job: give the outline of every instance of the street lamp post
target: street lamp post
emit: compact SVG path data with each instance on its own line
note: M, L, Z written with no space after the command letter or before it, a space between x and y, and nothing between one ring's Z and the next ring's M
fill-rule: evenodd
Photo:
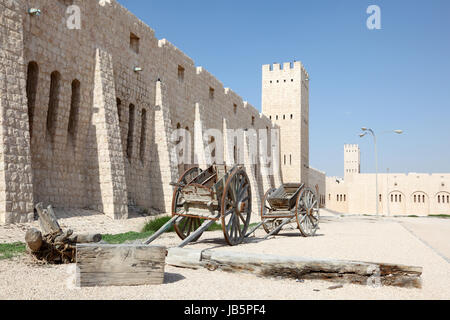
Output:
M372 129L363 127L365 128L362 128L363 133L360 134L360 138L362 138L368 134L370 133L373 136L374 140L375 157L376 177L376 199L375 197L376 203L376 213L378 218L379 216L379 203L378 182L378 166L377 145L377 138L374 131ZM394 130L393 132L397 134L402 134L404 130Z

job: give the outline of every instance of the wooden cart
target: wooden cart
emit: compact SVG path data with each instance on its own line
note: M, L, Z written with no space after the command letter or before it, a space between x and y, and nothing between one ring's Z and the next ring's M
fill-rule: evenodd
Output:
M220 221L226 242L231 246L238 245L244 240L251 218L251 194L250 181L244 169L240 165L231 168L224 165L214 165L204 171L197 167L190 169L183 174L177 183L171 184L175 187L172 204L172 219L150 238L146 241L148 245L173 225L176 232L183 241L178 247L182 247L191 242L197 241L206 230L215 222Z
M262 222L245 236L253 234L261 225L268 234L266 238L279 233L284 226L295 221L302 236L307 237L314 236L319 228L320 215L319 214L319 204L316 193L312 189L307 187L303 184L285 184L277 189L271 189L265 194L261 208L261 218Z

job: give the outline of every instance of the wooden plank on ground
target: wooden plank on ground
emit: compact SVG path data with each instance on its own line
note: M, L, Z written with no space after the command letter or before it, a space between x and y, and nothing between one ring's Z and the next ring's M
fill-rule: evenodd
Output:
M77 270L79 274L77 278L77 285L81 287L123 286L156 285L164 284L164 276L165 260L167 251L165 247L141 245L118 245L96 244L77 244Z
M376 286L392 286L410 288L421 288L422 267L418 267L379 263L337 260L329 260L309 259L298 257L287 257L271 255L216 251L208 250L195 253L192 249L188 251L178 248L169 250L167 264L183 267L192 267L196 265L212 271L218 270L228 272L250 273L260 277L296 279L303 280L322 280L334 282Z

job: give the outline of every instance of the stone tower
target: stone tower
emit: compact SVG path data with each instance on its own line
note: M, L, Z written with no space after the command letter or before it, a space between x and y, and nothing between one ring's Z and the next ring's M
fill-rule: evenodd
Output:
M301 62L268 65L264 65L262 71L262 112L272 120L275 125L279 126L280 130L280 156L281 170L284 183L296 183L303 182L308 184L309 157L309 76Z
M344 175L346 176L352 174L358 174L361 172L360 159L360 150L359 145L355 144L347 144L345 145L344 146Z

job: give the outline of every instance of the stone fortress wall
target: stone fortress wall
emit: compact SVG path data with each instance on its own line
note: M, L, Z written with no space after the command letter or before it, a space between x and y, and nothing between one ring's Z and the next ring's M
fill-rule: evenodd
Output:
M169 184L176 181L185 168L178 166L174 160L171 133L178 128L184 128L194 135L194 128L205 130L215 128L222 132L228 129L279 129L278 125L262 114L233 91L227 88L204 68L195 66L194 61L165 39L157 40L153 30L113 0L102 3L96 0L0 0L0 100L1 106L0 157L0 224L31 221L33 217L33 205L40 202L58 207L85 208L96 210L116 219L127 219L129 204L170 212L173 188ZM276 168L268 178L266 165L260 163L252 165L247 143L243 150L245 167L252 181L252 194L255 208L268 187L278 186L283 179L279 165L280 159L273 159ZM306 127L300 137L301 149L306 155L299 154L294 163L304 172L297 176L307 181L308 175L304 168L309 168L309 143ZM81 10L81 30L68 29L64 19L68 5L77 5ZM308 75L300 63L295 63L302 71L300 77L303 102L298 101L297 107L306 105L308 97L304 82ZM28 14L28 8L39 8L42 14L38 17ZM205 167L204 155L192 161ZM309 120L307 113L302 111L303 115L298 117L305 123ZM223 141L226 148L230 148L231 141Z

